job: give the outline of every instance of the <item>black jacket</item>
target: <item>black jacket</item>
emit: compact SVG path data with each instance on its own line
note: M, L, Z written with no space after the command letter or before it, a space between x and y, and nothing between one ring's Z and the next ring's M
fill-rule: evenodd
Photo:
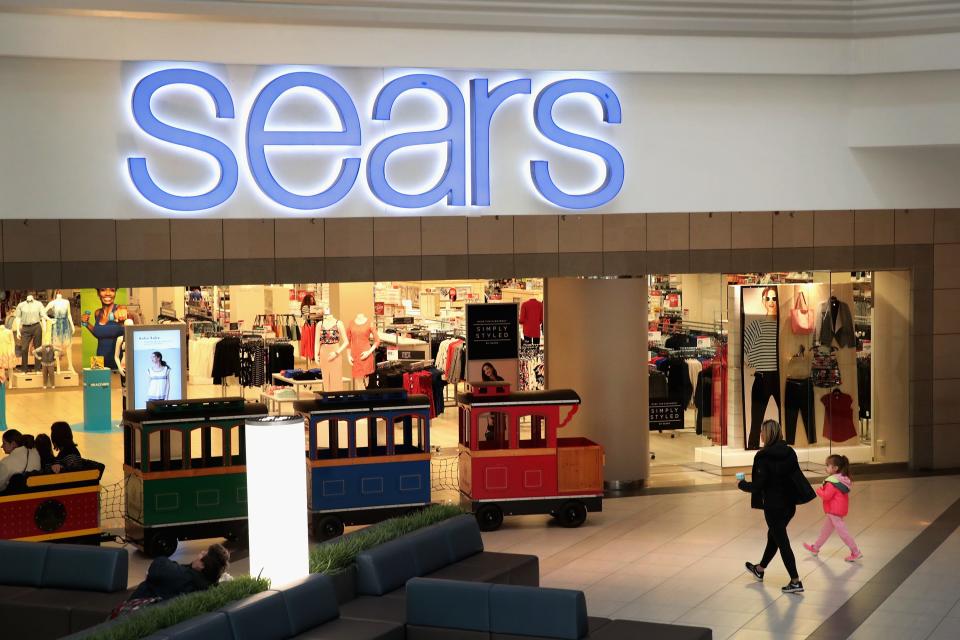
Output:
M161 557L154 560L149 567L145 581L141 583L131 595L130 598L150 598L157 597L165 600L179 595L207 589L212 585L202 573L195 570L189 565L181 565L165 557Z
M751 494L751 507L757 509L784 509L807 502L815 497L815 493L800 469L796 452L782 440L758 451L753 462L751 481L740 481L738 488Z

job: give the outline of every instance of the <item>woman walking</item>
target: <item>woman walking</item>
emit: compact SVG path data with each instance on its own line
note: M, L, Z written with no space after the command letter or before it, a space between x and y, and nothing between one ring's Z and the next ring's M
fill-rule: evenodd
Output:
M802 593L804 589L797 570L795 557L790 545L787 528L796 511L796 506L810 501L816 496L802 473L795 453L782 438L779 422L767 420L761 424L761 437L764 445L755 456L752 469L751 481L740 480L737 487L751 494L751 506L756 509L762 509L768 529L767 542L761 561L757 564L745 563L746 568L758 581L763 581L765 571L778 551L790 577L790 582L781 589L785 593Z

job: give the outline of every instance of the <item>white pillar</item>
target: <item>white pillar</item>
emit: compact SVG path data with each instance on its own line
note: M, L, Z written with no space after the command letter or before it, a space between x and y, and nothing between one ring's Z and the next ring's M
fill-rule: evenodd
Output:
M303 419L289 416L275 416L246 421L245 428L250 575L268 577L275 588L309 575L308 542L307 485Z

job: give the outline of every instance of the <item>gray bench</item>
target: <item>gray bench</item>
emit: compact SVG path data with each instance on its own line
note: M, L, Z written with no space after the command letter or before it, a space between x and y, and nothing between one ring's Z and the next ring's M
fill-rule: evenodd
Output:
M407 609L406 640L583 640L711 640L711 629L653 623L588 617L584 593L573 590L415 578L407 583L406 597Z
M126 599L132 591L127 589L128 555L126 550L118 548L101 548L93 546L10 541L0 540L0 624L4 637L42 640L59 638L102 622L116 605Z

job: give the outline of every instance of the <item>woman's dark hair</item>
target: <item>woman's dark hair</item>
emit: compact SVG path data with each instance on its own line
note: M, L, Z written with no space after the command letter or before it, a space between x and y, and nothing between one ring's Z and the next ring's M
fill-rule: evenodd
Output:
M207 580L212 583L217 583L226 570L229 563L230 557L229 551L220 544L211 544L202 558L203 568L202 573Z
M40 456L41 465L48 465L53 463L55 458L50 437L45 434L39 434L35 439L34 447Z
M22 446L28 449L33 449L35 446L35 440L34 436L27 434L23 434L15 429L10 429L3 434L2 439L4 442L13 443L18 447Z
M481 377L483 381L495 381L502 380L493 364L489 362L485 362L481 367ZM492 376L486 373L486 368L488 367L493 371Z
M72 431L70 425L63 421L57 421L52 424L50 430L50 438L53 446L56 450L60 451L76 446L73 437Z
M158 351L154 351L153 354L159 360L161 365L167 369L171 368L169 366L163 359L162 353Z
M826 459L827 464L837 467L839 473L848 477L850 477L850 465L849 460L845 455L833 454Z

